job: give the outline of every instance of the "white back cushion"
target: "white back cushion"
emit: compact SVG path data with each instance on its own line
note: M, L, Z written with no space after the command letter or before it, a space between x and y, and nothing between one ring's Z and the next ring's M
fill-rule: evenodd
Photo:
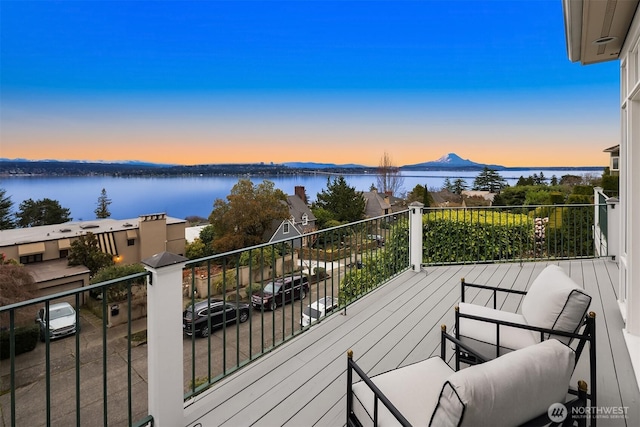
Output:
M541 272L531 285L522 302L522 314L528 324L532 326L559 330L565 332L576 332L580 326L591 302L591 297L568 276L567 276L562 268L556 265L549 265ZM568 343L570 339L562 338L563 342Z
M452 374L443 387L436 407L429 422L431 426L455 425L466 426L511 426L518 425L547 412L550 405L557 402L564 403L573 370L575 355L571 348L555 339L551 339L507 354L488 362L466 368Z

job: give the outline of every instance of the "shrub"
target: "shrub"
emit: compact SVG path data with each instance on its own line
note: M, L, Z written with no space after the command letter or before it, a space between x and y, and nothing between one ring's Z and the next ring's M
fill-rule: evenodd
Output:
M432 212L425 215L423 235L423 262L430 263L457 263L517 259L527 256L534 249L533 219L525 214L516 214L492 210L458 211Z
M612 194L617 196L619 189L619 176L609 175L602 175L602 187L605 193L609 195Z
M15 353L16 355L28 352L34 350L39 339L39 325L31 325L24 327L19 327L15 328ZM10 332L7 330L3 331L0 331L0 359L6 359L10 357Z
M326 269L323 267L314 267L313 270L313 276L317 282L327 277Z
M588 205L584 207L557 207L550 217L550 220L547 227L546 240L546 250L551 256L558 257L570 257L593 256L594 252L594 244L591 227L594 222L594 209Z
M247 298L250 298L251 296L254 292L258 292L262 289L262 285L259 283L251 283L250 285L245 288L245 294Z
M593 187L588 185L577 185L573 187L572 195L573 194L578 195L589 196L593 196L594 192Z
M146 271L142 264L132 264L128 265L113 265L101 268L91 280L91 284L95 284L113 280L136 274L143 273ZM106 288L107 302L119 302L127 299L129 285L134 286L143 286L147 283L145 277L139 277L132 281L123 281L119 283L110 285ZM92 296L97 297L101 292L97 290L91 292Z
M220 294L227 291L232 290L236 288L236 281L237 275L235 270L227 270L226 272L218 274L212 278L211 285L212 292Z

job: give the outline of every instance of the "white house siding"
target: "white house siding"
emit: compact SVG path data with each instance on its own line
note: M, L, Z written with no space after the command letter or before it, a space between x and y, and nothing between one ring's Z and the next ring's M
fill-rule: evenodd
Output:
M619 295L623 316L625 316L625 336L634 366L636 378L640 380L640 222L637 217L640 210L640 51L639 47L640 37L640 20L636 14L620 56L621 89L620 193L621 212L619 274Z

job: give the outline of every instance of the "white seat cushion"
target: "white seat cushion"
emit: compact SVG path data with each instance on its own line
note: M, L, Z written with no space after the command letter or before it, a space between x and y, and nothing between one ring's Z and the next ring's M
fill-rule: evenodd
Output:
M522 314L528 325L568 332L577 332L588 309L592 298L567 275L562 268L556 265L548 265L534 280L522 301ZM569 343L571 339L556 337L565 343Z
M426 360L399 368L370 378L376 385L408 421L415 426L428 424L431 415L436 405L442 386L446 380L454 371L439 357L433 357ZM353 385L353 410L361 423L365 426L373 425L374 413L374 396L372 390L361 380ZM395 418L382 403L378 401L378 426L399 426Z
M458 331L462 341L466 342L465 337L474 340L494 346L496 345L496 325L492 323L463 318L459 319ZM512 327L500 326L500 347L512 350L523 348L540 342L540 335L527 330ZM483 306L466 303L459 303L459 313L526 325L528 323L522 315L505 311L498 310ZM489 357L494 356L490 354L485 355Z
M564 403L574 366L575 354L571 348L553 338L546 341L512 352L488 362L466 368L452 374L445 383L430 421L431 426L511 426L518 425L547 412L550 405L557 402Z

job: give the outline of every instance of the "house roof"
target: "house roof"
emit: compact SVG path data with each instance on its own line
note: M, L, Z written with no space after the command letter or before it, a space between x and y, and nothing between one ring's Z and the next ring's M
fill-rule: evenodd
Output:
M619 144L605 149L604 148L603 152L609 152L613 153L618 152L619 154L620 146Z
M67 259L56 259L30 264L25 264L24 269L30 273L36 283L40 283L58 279L62 277L71 277L90 273L89 269L83 265L70 266Z
M100 233L139 229L139 218L131 219L119 220L108 218L85 221L69 222L59 224L22 228L4 230L0 230L0 247L35 242L40 242L64 239L79 236L91 232L95 234ZM185 220L170 217L166 217L166 225L172 224L185 223Z
M376 191L370 191L368 192L362 192L362 194L365 199L365 216L369 218L380 216L385 214L385 211L389 211L391 207L390 203Z
M302 218L305 213L308 221L315 221L316 218L310 209L298 195L287 195L287 202L289 207L289 211L290 215L294 218L296 223L302 222Z
M464 190L463 192L462 190L462 195L470 198L475 197L485 199L483 200L488 201L492 202L496 194L489 191L468 190Z

